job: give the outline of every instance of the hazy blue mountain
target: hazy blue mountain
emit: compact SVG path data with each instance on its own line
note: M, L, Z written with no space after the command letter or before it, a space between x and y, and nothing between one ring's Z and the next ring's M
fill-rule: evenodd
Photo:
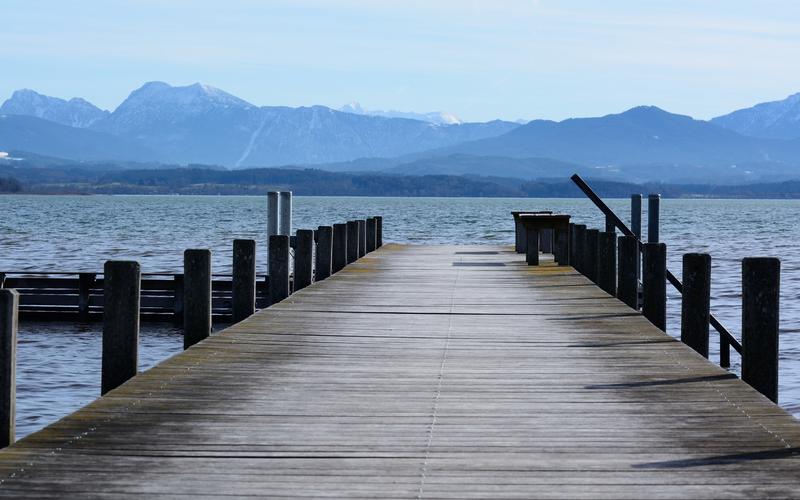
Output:
M796 93L783 100L761 103L749 108L738 110L728 114L714 118L710 121L718 125L735 131L744 135L767 138L784 139L800 138L800 93Z
M29 151L37 154L77 160L109 160L152 159L152 153L145 148L121 138L108 134L86 129L66 126L55 122L31 116L17 115L0 115L0 151Z
M577 163L593 167L599 166L665 164L714 165L749 161L789 161L796 165L800 162L798 144L782 141L746 137L722 127L686 116L668 113L657 107L635 107L623 113L593 118L568 119L560 122L536 120L497 137L474 141L439 150L428 154L445 155L459 153L486 156L503 156L519 158L542 157Z
M441 111L423 113L394 111L368 110L364 108L357 102L352 102L338 109L340 111L348 113L371 116L380 116L392 118L405 118L419 120L441 125L448 125L465 123L464 121L452 113Z
M22 89L14 92L11 97L0 106L0 114L26 115L41 118L72 127L84 128L89 126L108 115L108 111L104 111L85 100L80 98L74 98L67 100L43 95L28 89Z
M352 160L363 157L391 157L502 134L519 125L508 122L469 123L454 125L437 125L417 120L359 115L341 112L322 106L292 108L288 107L258 107L213 87L197 84L184 87L174 87L161 82L150 82L134 92L109 116L93 125L93 129L141 142L160 154L163 161L187 163L215 163L235 167L326 163Z

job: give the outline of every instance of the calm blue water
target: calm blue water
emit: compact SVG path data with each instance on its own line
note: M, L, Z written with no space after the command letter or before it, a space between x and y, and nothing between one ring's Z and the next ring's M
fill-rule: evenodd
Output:
M179 272L182 267L182 251L187 248L212 248L214 272L230 272L232 240L240 237L266 241L266 201L264 197L116 196L44 196L0 196L0 271L99 271L107 259L132 259L140 261L143 272ZM800 257L800 200L662 200L661 240L667 243L669 267L679 277L681 254L689 252L709 252L713 258L712 311L737 337L740 330L740 259L746 256L778 256L782 258L781 405L800 417ZM306 228L374 215L384 216L384 240L393 242L451 244L514 243L510 210L550 209L572 214L576 221L603 228L603 217L588 200L532 199L294 197L294 228ZM99 395L100 325L25 323L21 325L18 361L18 437L27 434L88 403ZM140 353L142 370L181 350L181 332L167 326L143 324ZM671 293L669 305L669 331L675 336L679 327L680 298ZM629 218L629 200L607 200L626 222ZM259 272L266 272L266 258L262 244L258 253ZM716 335L712 334L712 359L717 359ZM738 372L738 356L732 352L733 370Z

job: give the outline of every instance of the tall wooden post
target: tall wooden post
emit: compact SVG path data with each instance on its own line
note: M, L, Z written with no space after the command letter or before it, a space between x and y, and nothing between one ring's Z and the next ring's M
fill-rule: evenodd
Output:
M597 280L598 286L613 297L616 296L616 282L617 278L616 267L616 238L614 232L601 232L598 236L598 251Z
M274 191L267 193L267 236L268 242L270 237L273 235L279 234L279 193Z
M211 251L206 249L187 249L184 253L184 349L187 349L193 345L205 339L210 335L212 328L212 282Z
M582 274L586 274L585 268L586 252L586 225L582 224L575 224L574 228L575 240L575 258L572 264L575 269Z
M655 243L660 241L659 227L660 209L660 194L648 194L648 237L647 239L648 243Z
M584 266L585 271L584 275L593 282L597 284L598 256L598 240L599 230L595 229L587 229L585 234L586 244L586 248Z
M357 220L347 221L347 264L355 262L359 256L359 225Z
M376 249L376 223L375 218L371 217L366 219L365 230L366 228L366 252L369 253Z
M666 331L666 245L662 243L644 243L643 260L643 304L642 309L643 315L661 330Z
M636 237L630 236L620 236L618 239L618 271L617 298L635 310L639 310L638 297L639 254L638 241Z
M279 192L280 205L280 209L279 211L280 215L279 234L287 236L291 234L292 222L292 192L290 191Z
M101 385L101 394L105 394L121 385L136 375L138 367L138 349L140 318L141 275L139 263L131 261L107 261L104 265L104 300Z
M326 279L331 275L332 271L333 237L333 226L319 226L317 232L317 240L315 274L315 281L321 281Z
M742 379L773 402L778 403L779 328L779 320L780 260L776 258L760 257L762 258L745 258L742 262Z
M308 286L312 283L314 234L313 230L297 230L296 235L296 245L294 263L294 293Z
M382 216L375 216L376 224L376 248L380 248L383 244L383 237L382 224L383 220Z
M233 243L233 265L232 288L232 322L237 323L249 317L255 312L256 290L256 241L248 239L236 239Z
M79 273L79 302L78 309L80 321L89 321L91 287L92 288L96 283L96 273Z
M333 240L332 263L332 273L336 273L345 267L348 262L348 250L349 246L348 241L348 225L345 223L338 223L333 225Z
M290 293L290 283L289 279L290 271L290 238L286 235L274 235L270 237L268 257L269 279L269 304L272 305L281 301L288 297Z
M692 348L707 359L709 355L709 331L711 280L711 258L709 254L691 253L683 255L682 278L683 287L681 302L681 341Z
M535 228L528 227L525 232L526 238L526 261L528 265L539 265L539 252L540 230Z
M360 258L366 255L366 220L358 220L358 257Z
M641 239L642 235L642 220L641 216L642 212L642 194L631 194L631 230L638 239Z
M569 265L576 266L577 257L576 256L576 246L577 248L576 239L576 232L575 223L569 223Z
M15 442L15 411L16 389L16 349L17 341L19 296L15 289L0 289L0 448L4 448Z

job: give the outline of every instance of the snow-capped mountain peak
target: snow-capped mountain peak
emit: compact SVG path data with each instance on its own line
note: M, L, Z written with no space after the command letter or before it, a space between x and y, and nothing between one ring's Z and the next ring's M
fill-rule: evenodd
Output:
M107 116L108 112L98 108L84 99L78 98L73 98L68 101L63 99L44 95L29 89L21 89L14 92L11 97L0 106L0 114L33 116L45 119L69 126L80 128L86 128Z
M365 109L359 102L353 101L341 107L339 111L360 115L373 116L379 116L391 118L402 118L418 120L440 125L450 125L464 123L461 119L452 113L441 111L422 113L397 111L393 110L386 111Z

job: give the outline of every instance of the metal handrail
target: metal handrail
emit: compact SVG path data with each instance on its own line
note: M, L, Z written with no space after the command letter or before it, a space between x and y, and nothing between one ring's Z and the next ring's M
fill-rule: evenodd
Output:
M597 207L624 235L635 237L637 241L641 253L643 244L639 238L603 201L577 173L570 178ZM742 353L742 348L741 344L716 318L713 314L709 314L709 324L740 354ZM683 285L669 269L666 269L666 275L667 279L678 292L682 295L683 291Z

